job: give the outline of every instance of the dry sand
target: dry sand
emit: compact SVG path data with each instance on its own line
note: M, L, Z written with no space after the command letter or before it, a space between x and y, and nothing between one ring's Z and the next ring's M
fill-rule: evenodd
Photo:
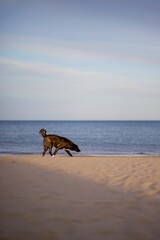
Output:
M0 188L1 192L0 205L0 239L7 240L112 240L160 240L160 157L143 156L139 157L115 157L111 156L107 157L63 157L58 155L53 158L48 156L44 157L38 156L8 156L0 157Z

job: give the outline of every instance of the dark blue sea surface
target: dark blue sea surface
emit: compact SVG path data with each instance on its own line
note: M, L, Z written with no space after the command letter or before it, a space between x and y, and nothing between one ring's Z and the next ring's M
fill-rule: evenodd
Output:
M73 151L73 155L83 156L106 155L160 155L160 121L0 121L0 155L23 154L41 155L43 149L42 146L43 138L39 135L39 131L42 127L46 129L48 134L57 134L68 138L77 144L81 150L80 154ZM57 154L62 155L66 154L64 150L60 150Z

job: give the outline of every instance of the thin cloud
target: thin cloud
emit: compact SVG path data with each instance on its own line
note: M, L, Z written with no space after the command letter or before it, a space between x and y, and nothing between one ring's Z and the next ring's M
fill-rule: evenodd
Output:
M104 73L100 72L82 71L69 68L58 67L54 65L50 64L45 64L34 62L33 63L29 62L19 61L12 59L8 59L0 58L1 74L1 83L3 82L4 85L9 84L15 80L16 78L17 84L19 79L21 83L21 87L25 86L26 80L32 82L33 87L37 82L42 86L45 91L52 92L52 89L47 89L49 85L52 86L54 85L60 90L63 85L65 89L69 86L72 86L71 89L74 90L75 94L78 95L88 96L88 94L94 96L92 97L103 95L119 95L130 97L130 96L149 97L160 97L160 85L159 81L145 82L140 79L138 82L133 76L130 80L127 75L126 77L123 76L119 77L117 73L113 74L112 72ZM24 78L24 83L21 82ZM8 78L8 81L4 80Z
M115 42L101 42L101 41L97 43L93 41L94 42L87 43L76 41L67 41L46 39L42 39L25 37L13 35L3 35L1 39L1 48L4 50L21 54L27 54L39 56L39 57L46 56L52 59L58 59L74 61L91 61L89 62L98 61L117 62L121 63L122 62L138 64L160 64L160 58L159 56L160 50L158 46L150 46L147 44L140 44L136 45L135 43L130 42L130 44L122 44Z
M38 63L32 62L27 62L19 61L12 59L1 58L0 61L2 73L3 71L12 70L18 70L16 71L25 70L33 73L37 73L40 77L41 74L52 75L58 75L62 77L79 79L80 78L95 78L96 75L98 75L98 73L89 71L81 71L69 68L58 67L53 64Z

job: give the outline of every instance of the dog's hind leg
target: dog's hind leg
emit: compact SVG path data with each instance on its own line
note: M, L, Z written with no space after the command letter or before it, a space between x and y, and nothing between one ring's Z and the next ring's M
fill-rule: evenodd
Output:
M69 150L67 149L65 149L66 153L70 156L73 157Z
M49 153L52 157L53 154L52 151L52 147L50 145L49 149Z
M60 148L56 148L53 154L54 157L58 151L59 149L60 151Z
M44 152L43 150L42 156L44 156L47 151L49 148L50 147L44 146Z

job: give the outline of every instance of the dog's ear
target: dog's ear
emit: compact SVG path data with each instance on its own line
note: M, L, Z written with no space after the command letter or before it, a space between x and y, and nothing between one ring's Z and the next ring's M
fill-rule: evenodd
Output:
M46 136L46 131L47 133L46 129L41 129L39 132L40 135L44 137Z

